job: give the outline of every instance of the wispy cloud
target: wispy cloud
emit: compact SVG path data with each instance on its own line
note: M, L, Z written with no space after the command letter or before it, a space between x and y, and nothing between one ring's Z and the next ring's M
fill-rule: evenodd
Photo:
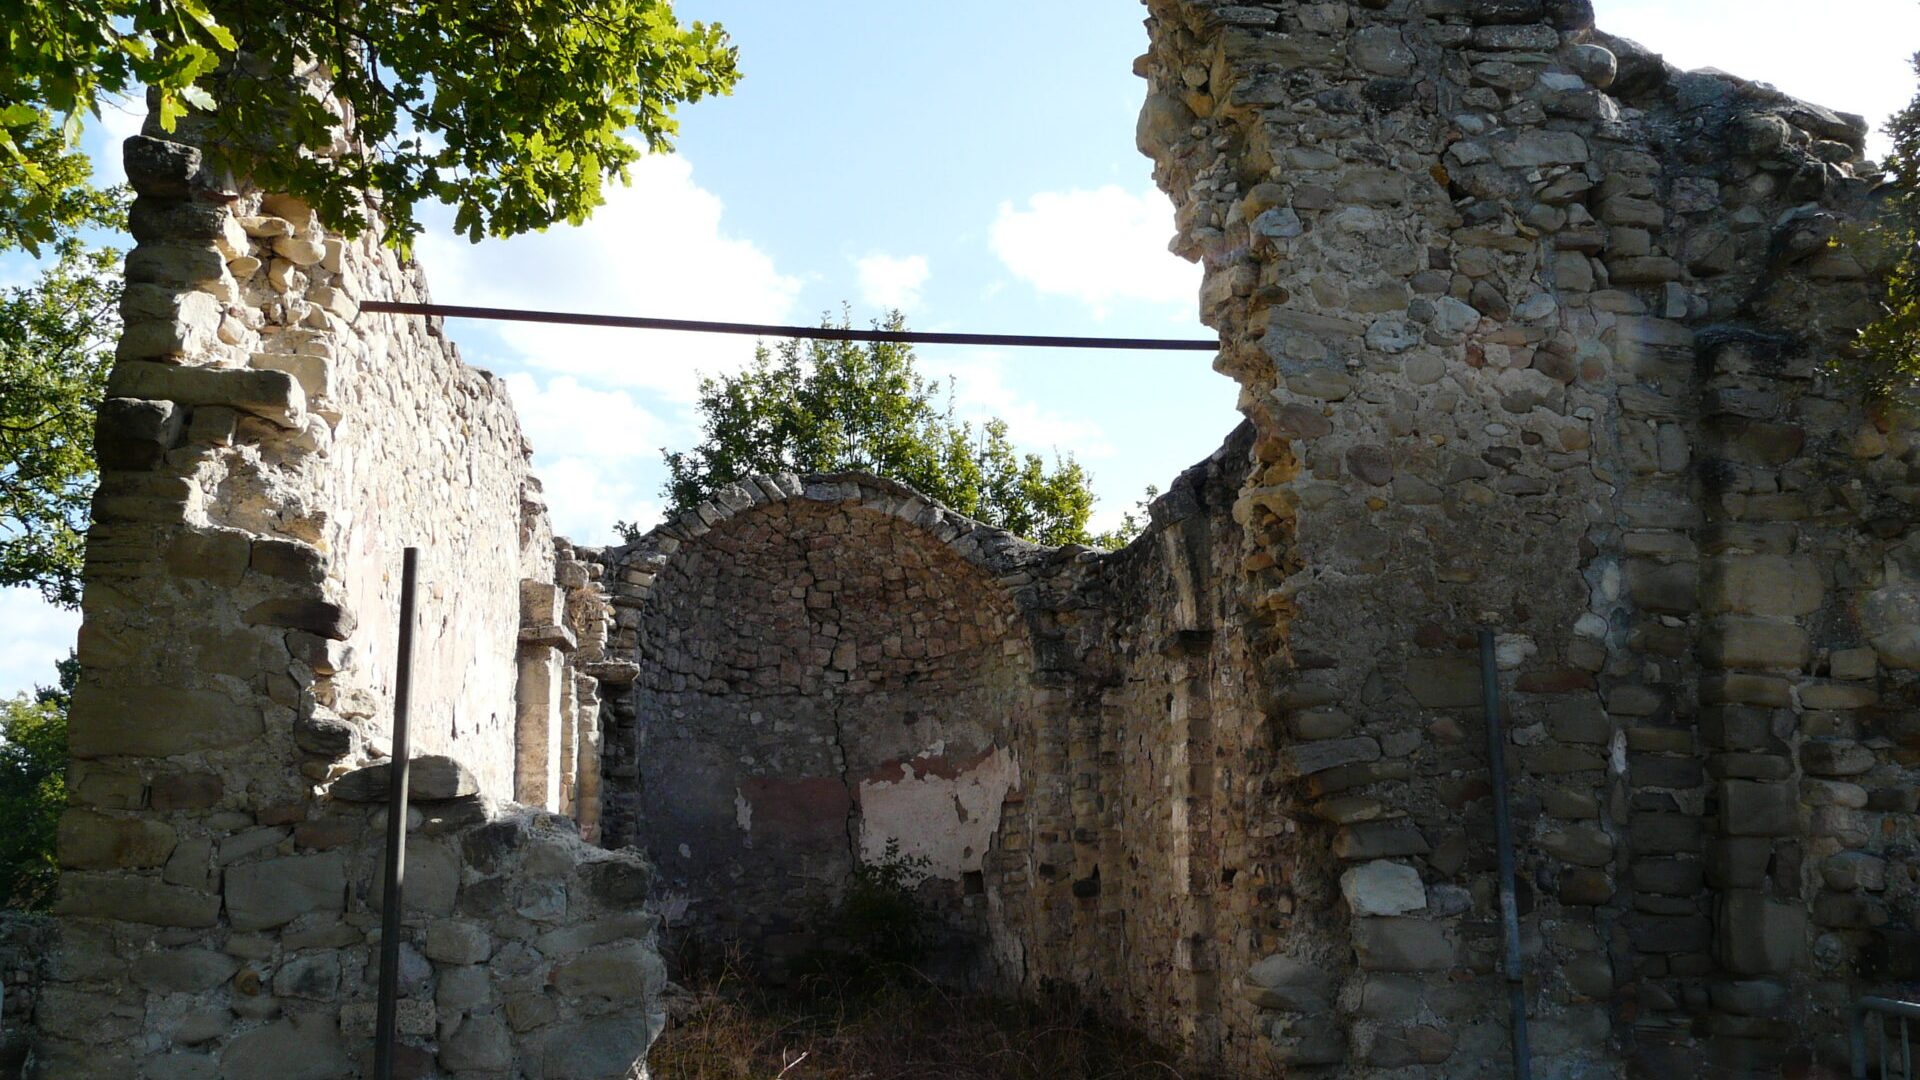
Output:
M869 306L883 310L896 309L908 310L917 307L921 301L921 288L930 276L929 260L923 255L897 256L880 253L874 253L855 260L858 285L863 301Z
M695 183L692 166L684 157L655 155L635 163L631 188L613 187L591 223L475 245L441 234L424 236L418 245L438 301L721 321L790 322L801 281L776 269L772 257L752 242L729 234L723 226L724 202ZM752 358L752 343L737 337L504 323L493 330L512 358L538 370L571 375L598 385L616 385L657 392L676 402L692 401L700 372L735 371ZM477 335L464 327L460 335L471 342Z
M48 605L35 591L21 588L0 588L0 666L0 698L31 691L38 685L53 685L57 679L55 664L66 657L76 641L80 620L80 613Z
M1173 233L1172 208L1165 196L1152 188L1133 194L1114 184L1095 189L1037 193L1029 197L1023 209L1010 202L1001 203L990 233L990 248L1012 274L1041 293L1080 299L1102 318L1113 305L1129 301L1192 306L1201 280L1201 269L1169 253L1166 246Z

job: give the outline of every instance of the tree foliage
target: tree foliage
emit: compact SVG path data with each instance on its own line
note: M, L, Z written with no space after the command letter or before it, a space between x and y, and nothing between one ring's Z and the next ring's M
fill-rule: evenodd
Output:
M675 512L687 511L725 486L756 474L858 471L898 480L958 511L1021 536L1052 544L1089 543L1087 527L1094 501L1086 471L1068 453L1049 465L1040 455L1016 451L1003 420L991 419L978 426L957 419L950 398L942 403L943 384L920 375L913 349L906 344L790 340L757 349L752 365L739 374L701 380L698 405L706 439L690 452L665 453L670 476L664 490ZM903 331L904 318L896 311L879 328ZM851 326L844 315L838 327Z
M1894 148L1885 163L1891 178L1884 215L1865 236L1867 261L1891 267L1885 276L1884 315L1862 332L1862 343L1877 361L1873 374L1883 390L1895 382L1911 382L1920 376L1920 95L1890 119L1886 128ZM1920 57L1915 58L1916 71L1920 71Z
M719 25L680 24L667 0L417 0L407 4L324 0L0 0L0 213L0 244L34 247L50 239L65 205L84 193L88 172L73 150L81 118L109 98L147 86L162 129L202 112L222 164L265 189L301 196L334 226L351 231L362 225L360 191L377 191L390 238L403 245L419 230L416 205L432 198L455 206L457 230L472 238L513 235L561 221L580 223L602 200L603 180L621 178L642 152L669 148L676 105L730 90L737 77L735 51ZM326 65L352 138L335 139L342 118L328 98L310 93L309 70L316 60Z
M94 415L104 390L119 322L117 311L120 288L117 252L87 248L70 236L59 241L58 260L31 285L0 290L0 586L34 586L51 602L71 606L78 603L84 538L96 473L92 450Z
M71 660L62 663L59 687L42 687L33 698L23 694L10 699L0 699L0 908L42 909L51 902L57 878L56 834L59 815L65 802L65 773L67 762L67 705L78 666Z

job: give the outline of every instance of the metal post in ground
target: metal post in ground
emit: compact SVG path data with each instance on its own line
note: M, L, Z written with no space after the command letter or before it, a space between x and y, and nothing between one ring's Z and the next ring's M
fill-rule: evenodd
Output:
M1524 975L1516 892L1516 875L1505 751L1506 740L1501 719L1495 636L1492 630L1484 629L1479 634L1483 693L1494 800L1501 914L1505 933L1505 975L1509 989L1512 1058L1516 1080L1531 1080L1531 1072Z
M407 547L403 557L397 666L385 853L374 1080L392 1080L396 1034L399 956L410 767L408 727L418 556L419 548Z

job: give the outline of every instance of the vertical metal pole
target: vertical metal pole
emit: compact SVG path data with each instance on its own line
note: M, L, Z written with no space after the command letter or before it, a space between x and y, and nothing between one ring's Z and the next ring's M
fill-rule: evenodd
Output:
M1850 1028L1850 1038L1852 1058L1851 1067L1851 1080L1869 1080L1868 1063L1868 1044L1866 1022L1867 1013L1865 1007L1857 1004L1852 1013Z
M1483 629L1479 634L1484 702L1494 800L1501 914L1505 933L1505 973L1509 989L1512 1056L1516 1080L1531 1080L1531 1072L1524 976L1516 893L1516 875L1505 751L1505 739L1501 717L1494 632Z
M411 546L404 550L400 606L400 616L384 874L374 1079L392 1080L396 1027L401 921L410 762L408 730L418 554L420 549Z

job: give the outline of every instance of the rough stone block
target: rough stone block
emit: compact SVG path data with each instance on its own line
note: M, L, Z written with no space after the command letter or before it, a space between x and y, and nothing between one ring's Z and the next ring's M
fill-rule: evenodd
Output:
M1425 708L1473 708L1483 704L1479 665L1476 658L1460 657L1418 657L1408 661L1407 688L1418 704Z
M1870 771L1877 762L1872 750L1854 741L1845 739L1813 739L1802 744L1800 754L1802 766L1809 774L1825 777L1840 777L1855 776Z
M109 377L108 396L115 397L167 400L190 406L228 406L260 417L289 430L298 430L305 424L305 395L293 377L283 372L209 367L181 367L142 361L118 364Z
M1704 872L1701 862L1691 859L1654 858L1635 860L1632 867L1632 880L1635 888L1644 892L1672 896L1692 896L1704 888Z
M411 758L407 793L409 802L433 802L462 798L478 794L479 786L475 775L460 761L441 755L425 755ZM389 796L392 766L389 761L355 770L341 777L328 791L334 799L349 802L384 802Z
M1332 981L1327 971L1315 964L1277 954L1263 958L1250 968L1247 975L1248 997L1261 1009L1307 1013L1319 1012L1331 1007Z
M1361 737L1301 743L1288 747L1284 754L1290 773L1295 776L1305 776L1344 766L1375 761L1381 757L1381 748L1375 738Z
M547 1030L540 1041L544 1049L540 1057L543 1080L598 1080L602 1078L628 1075L636 1063L642 1061L656 1031L650 1021L637 1016L615 1014L588 1020L555 1025Z
M281 627L303 631L326 639L343 641L351 637L357 621L351 611L338 603L310 598L281 598L259 602L251 607L241 616L248 625Z
M160 757L237 747L255 740L265 728L260 706L236 702L221 692L159 687L104 687L96 680L82 679L74 694L69 723L69 751L78 758L124 755Z
M1721 962L1728 970L1741 975L1766 975L1791 972L1799 964L1806 950L1807 913L1797 906L1752 890L1732 890L1719 897L1717 951Z
M453 915L459 899L462 866L458 855L443 842L415 839L409 843L407 876L402 891L402 911L409 918L444 918ZM376 876L368 893L367 906L377 911L384 900L384 879ZM565 896L563 892L559 897L564 911Z
M1614 839L1600 828L1586 826L1569 826L1542 836L1539 841L1541 848L1556 858L1579 866L1602 867L1611 864L1614 850Z
M1356 918L1353 923L1353 938L1359 964L1364 970L1406 972L1448 970L1456 961L1456 949L1442 925L1422 919L1406 918Z
M1704 637L1701 649L1702 659L1716 667L1803 670L1812 654L1811 639L1807 631L1793 624L1746 618L1725 618L1715 622Z
M131 969L133 981L144 988L160 993L197 993L213 989L225 983L239 969L239 962L225 953L203 948L185 948L144 954L133 961Z
M62 875L54 911L59 915L86 918L113 919L167 927L206 928L217 924L221 903L220 896L191 889L156 883L154 879L124 874L103 874L71 872Z
M440 1064L445 1068L459 1071L496 1072L506 1069L513 1064L512 1036L504 1020L496 1014L467 1015L450 1034L443 1037L439 1055Z
M1640 812L1632 815L1630 823L1630 843L1634 851L1644 854L1667 854L1699 852L1703 845L1703 824L1697 817L1674 813Z
M1629 560L1626 565L1629 596L1635 604L1650 612L1683 615L1699 610L1699 565L1691 562L1662 563L1645 560Z
M318 408L318 403L332 401L337 395L332 358L326 356L306 354L256 353L251 356L250 363L254 369L287 373L299 383L310 406Z
M117 361L167 360L205 355L215 344L216 332L223 314L218 303L210 293L149 283L127 285L122 301L123 330L115 353Z
M239 529L209 528L184 530L177 534L168 546L166 560L168 570L176 576L210 581L227 586L238 585L244 574L251 556L251 536Z
M125 140L122 147L123 165L129 183L139 195L162 200L185 200L192 194L194 182L201 172L201 151L195 147L156 138L136 135Z
M1743 780L1731 780L1721 783L1719 793L1722 830L1729 836L1771 837L1792 835L1798 831L1799 788L1791 782L1766 783Z
M58 829L59 858L62 866L75 869L96 870L162 866L167 860L177 843L176 830L162 822L140 817L112 816L70 807L61 817Z
M1877 892L1885 889L1887 882L1885 859L1862 852L1848 851L1829 856L1821 865L1822 877L1828 888L1838 891L1864 890Z
M479 964L492 954L491 938L484 925L462 920L437 920L429 925L424 950L426 957L437 962L461 965Z
M179 444L187 412L171 401L153 401L115 396L102 403L96 426L95 455L101 468L115 470L149 470L159 464L166 452Z
M1352 913L1357 916L1397 916L1426 909L1427 903L1426 892L1418 871L1408 865L1386 861L1374 861L1350 868L1343 873L1340 880L1343 894Z
M1640 952L1662 954L1704 952L1711 944L1713 933L1708 919L1695 915L1664 916L1636 912L1627 918L1627 930L1633 947Z
M1791 618L1811 614L1821 607L1825 594L1825 582L1817 564L1812 558L1774 555L1753 555L1721 559L1715 562L1706 580L1704 594L1708 611Z
M1333 846L1335 856L1346 861L1360 861L1428 854L1432 849L1419 829L1407 819L1360 823L1338 829Z
M225 871L225 900L229 919L235 930L260 930L276 928L309 913L337 913L344 910L346 891L346 865L344 853L332 852L315 855L279 857L256 863L232 866Z
M351 1074L351 1062L343 1044L337 1018L324 1012L298 1012L283 1020L242 1033L229 1042L220 1055L221 1080L330 1080Z

